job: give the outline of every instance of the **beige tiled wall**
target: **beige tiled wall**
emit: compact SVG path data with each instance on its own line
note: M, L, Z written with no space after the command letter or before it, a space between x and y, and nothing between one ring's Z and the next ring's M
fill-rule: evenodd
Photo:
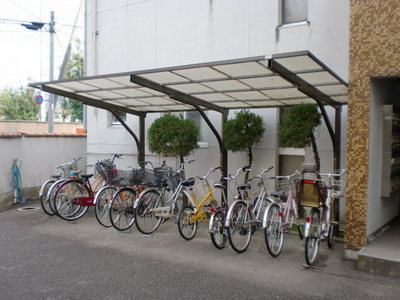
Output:
M346 206L345 248L356 250L366 245L367 191L368 171L369 113L370 103L371 77L378 76L400 76L400 0L350 0L350 54L348 123L347 148L348 152L347 161L348 174Z

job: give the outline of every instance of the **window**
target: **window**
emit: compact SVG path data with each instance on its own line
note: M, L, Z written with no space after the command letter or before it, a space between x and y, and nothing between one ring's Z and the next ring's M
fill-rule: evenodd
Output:
M308 0L281 0L281 24L287 24L307 21L308 19Z
M121 124L117 118L111 113L110 114L110 125L117 125ZM126 121L127 116L125 112L118 112L116 113L125 123Z
M194 121L194 122L199 129L199 141L200 145L205 145L206 142L207 144L207 130L208 126L207 125L198 111L188 111L184 113L185 120L186 119L188 119ZM205 112L206 114L208 113L206 112Z

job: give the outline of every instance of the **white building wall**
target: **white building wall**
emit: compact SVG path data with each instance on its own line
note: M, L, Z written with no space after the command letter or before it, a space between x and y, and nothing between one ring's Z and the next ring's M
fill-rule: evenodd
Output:
M348 76L348 52L349 0L309 0L309 21L300 24L279 26L279 0L147 0L87 0L87 54L87 75L97 75L189 64L254 56L308 50L345 80ZM105 111L95 108L88 108L88 157L96 158L104 154L120 152L128 154L136 154L136 147L131 136L121 126L109 126L108 116ZM276 129L278 118L277 109L262 109L254 111L263 116L266 124L266 132L263 139L255 148L255 168L260 169L277 164ZM210 130L209 134L208 147L197 150L193 155L199 163L196 166L196 173L203 174L207 168L219 164L219 149L215 138ZM318 144L321 152L322 170L332 171L332 145L327 130L322 125L318 132ZM245 163L247 157L242 153L229 153L230 173ZM128 116L127 124L137 132L138 118L134 116ZM218 129L220 121L220 113L210 112L209 116ZM148 126L159 114L148 114L145 125ZM135 156L125 157L123 164L134 164L136 160ZM343 110L342 124L346 124L346 109ZM342 135L342 148L344 152L345 139L343 126ZM335 117L330 110L331 120ZM342 163L346 159L342 155Z

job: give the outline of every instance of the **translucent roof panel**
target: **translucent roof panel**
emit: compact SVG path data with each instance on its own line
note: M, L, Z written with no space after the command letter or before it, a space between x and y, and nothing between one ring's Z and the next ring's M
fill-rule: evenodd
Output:
M224 74L221 72L210 67L203 67L199 68L187 69L181 70L177 70L173 72L180 75L193 81L211 80L218 79L228 79L229 76Z
M174 72L163 71L165 72L159 72L146 74L146 73L140 75L143 77L152 81L155 81L161 84L165 84L180 83L190 82L190 80L178 75L173 73Z
M347 84L329 68L307 51L275 54L270 57L262 56L153 69L59 81L37 83L29 85L54 94L77 99L85 104L112 110L113 109L139 114L150 112L160 112L192 110L198 107L224 112L228 109L235 109L257 107L278 107L284 105L295 105L301 103L314 103L316 99L330 105L339 105L347 103ZM306 95L313 95L313 100Z
M272 72L262 65L257 62L246 62L244 63L229 64L227 65L215 66L214 68L231 77L245 77L249 76L266 75L273 73Z
M323 67L320 65L310 57L307 55L300 55L298 56L290 56L283 58L276 58L275 60L286 68L291 70L293 72L297 72L315 70L323 70Z

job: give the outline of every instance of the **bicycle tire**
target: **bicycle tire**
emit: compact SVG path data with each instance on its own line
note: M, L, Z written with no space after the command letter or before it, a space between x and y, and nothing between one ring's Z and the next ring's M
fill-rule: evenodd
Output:
M320 235L320 229L321 223L320 214L318 209L313 209L312 212L311 216L310 233L308 237L306 237L305 242L305 259L307 264L312 266L315 262L318 256L319 249Z
M250 209L244 201L238 201L232 209L232 214L231 219L229 223L229 227L227 229L229 242L233 250L238 253L242 253L247 250L251 240L252 232L252 225L247 223L251 220Z
M334 225L331 223L330 222L329 226L327 238L327 244L329 249L332 249L334 245L334 235L333 237L334 231Z
M55 182L55 180L50 180L45 182L41 189L40 201L41 207L45 214L49 215L50 216L54 216L55 214L50 205L50 202L48 197L48 193L51 187Z
M304 233L302 228L304 228L302 225L298 224L297 223L297 228L299 237L302 241L304 238Z
M265 240L268 252L273 257L279 256L282 250L284 241L284 233L282 229L282 216L279 215L279 206L273 203L267 212L266 221L266 227L264 228L264 232Z
M109 211L109 216L111 225L118 231L123 231L128 230L132 226L135 221L135 211L136 191L129 187L125 187L116 192L111 202L111 205Z
M224 225L225 221L225 214L221 211L216 211L210 218L210 229L211 227L210 235L212 243L217 249L221 249L225 248L228 238L226 230Z
M84 206L76 204L73 201L74 198L79 197L88 197L92 196L91 192L86 185L82 182L78 180L69 180L60 184L56 191L54 195L54 205L55 211L58 216L64 220L69 221L75 221L84 216L88 210L88 206Z
M109 215L110 214L109 209L110 209L113 198L117 191L115 187L111 186L107 186L102 188L97 192L95 199L95 214L96 218L100 225L107 228L112 226L111 221Z
M189 222L195 211L191 206L186 206L181 209L181 210L178 216L177 224L180 235L186 240L190 240L194 238L196 234L198 225L197 221L193 222Z
M142 193L137 202L135 213L136 222L136 226L139 231L143 234L150 234L156 231L160 225L164 218L155 216L153 210L163 205L163 200L161 194L156 190L152 189L146 191Z
M56 192L62 183L63 183L68 180L66 179L62 179L55 181L48 191L47 196L49 202L49 206L52 211L53 211L54 215L57 215L57 212L54 205L54 196Z

